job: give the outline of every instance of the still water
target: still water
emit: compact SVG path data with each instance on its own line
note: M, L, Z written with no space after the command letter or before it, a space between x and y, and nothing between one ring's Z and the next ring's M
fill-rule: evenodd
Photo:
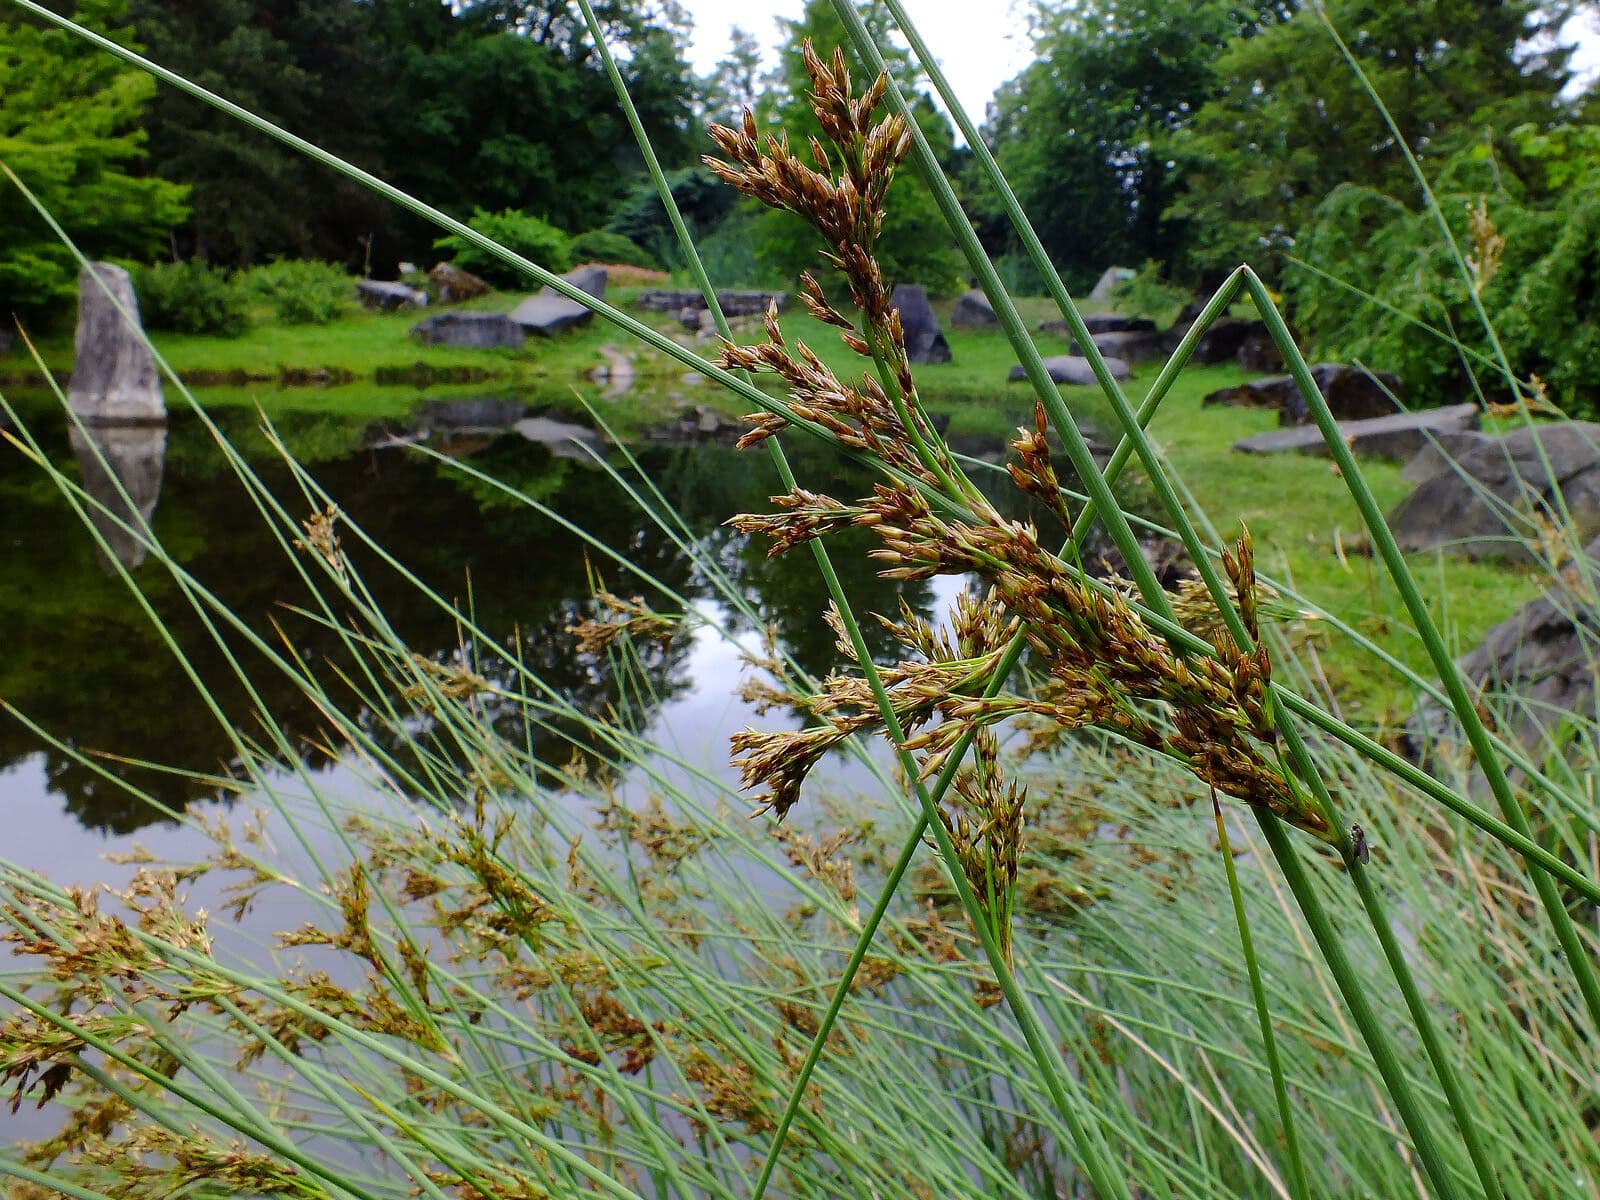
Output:
M748 724L766 724L733 695L743 667L739 648L766 626L803 669L822 674L834 663L832 636L820 618L827 599L808 554L777 557L723 525L729 515L763 508L776 485L767 455L714 444L646 444L631 482L647 477L682 518L695 545L722 570L759 619L743 618L616 480L515 396L425 401L406 420L379 422L328 415L290 415L273 422L279 438L348 516L438 595L471 607L479 628L586 711L601 714L620 700L618 681L579 653L564 628L584 613L601 556L555 516L543 515L457 465L465 464L546 505L687 599L709 622L644 661L649 686L628 696L649 736L686 763L727 779L727 735ZM92 756L89 766L0 711L0 854L66 882L101 879L104 855L140 842L161 854L182 849L183 832L117 784L124 779L176 811L222 804L214 779L236 768L234 741L53 483L13 446L0 444L0 622L12 635L0 663L0 699L66 746ZM206 429L193 417L175 416L165 429L102 431L98 448L163 547L254 630L282 639L336 681L341 648L335 633L294 611L308 599L304 584ZM170 574L133 540L102 522L111 554L133 569L134 580L231 725L251 729L262 706L299 742L318 744L319 712L300 690L262 663L250 673L254 696L227 666L227 656L195 618ZM455 624L426 594L347 540L353 561L392 627L415 652L449 663L460 644ZM836 557L847 590L860 609L892 614L902 598L924 614L959 588L959 580L894 585L876 578L860 544L843 543ZM290 512L311 509L252 411L219 410L216 423ZM37 405L23 415L47 456L97 496L115 492L93 453L57 410ZM800 480L815 490L856 495L868 482L820 448L796 444L790 453ZM338 759L307 752L325 787L357 804L373 799ZM607 587L666 606L654 590L602 564ZM572 747L552 734L549 761L566 761ZM252 653L239 638L234 648L249 668ZM430 457L407 444L425 445L446 457Z

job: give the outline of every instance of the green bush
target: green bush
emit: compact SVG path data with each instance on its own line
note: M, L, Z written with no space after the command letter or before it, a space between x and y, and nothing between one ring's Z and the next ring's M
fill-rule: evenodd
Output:
M1550 399L1574 417L1600 415L1600 177L1594 153L1600 146L1600 127L1584 126L1538 134L1522 131L1512 134L1514 172L1493 161L1478 147L1447 162L1435 186L1439 207L1468 266L1465 272L1440 233L1437 216L1367 188L1344 186L1327 196L1297 240L1295 266L1285 281L1297 325L1315 355L1355 358L1399 375L1413 404L1454 403L1474 397L1474 382L1496 401L1511 394L1476 306L1481 303L1513 372L1521 381L1539 375Z
M159 264L137 268L133 275L143 324L149 329L227 337L238 337L250 328L249 294L239 279L226 271L196 260Z
M492 213L480 209L475 211L469 223L472 228L544 268L557 273L566 271L573 265L572 242L565 232L540 218L515 209ZM520 288L531 282L522 272L455 235L436 240L435 248L449 252L454 265L472 273L494 286L502 288Z
M241 280L249 292L267 303L279 320L287 324L325 324L335 319L350 306L353 288L350 278L336 265L319 261L280 260L251 269L242 275Z
M1191 298L1191 293L1164 280L1162 264L1147 260L1134 276L1114 288L1113 297L1120 311L1131 315L1147 317L1162 326L1170 326Z
M629 265L656 269L661 265L658 259L629 237L607 230L590 230L572 239L570 249L573 262L594 262Z

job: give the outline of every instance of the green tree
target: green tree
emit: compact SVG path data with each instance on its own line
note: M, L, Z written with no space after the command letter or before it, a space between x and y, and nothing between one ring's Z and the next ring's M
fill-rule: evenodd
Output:
M1404 154L1317 12L1308 7L1252 38L1236 41L1215 65L1220 88L1172 145L1183 174L1183 191L1167 213L1189 223L1185 249L1192 267L1216 275L1244 260L1276 275L1279 255L1323 199L1340 184L1362 185L1395 197L1416 192ZM1524 0L1423 0L1401 5L1384 0L1328 0L1326 11L1424 167L1441 162L1487 127L1504 129L1525 122L1548 123L1562 111L1559 95L1568 78L1568 52L1551 36L1568 14L1568 6Z
M139 37L153 59L371 171L385 172L377 142L395 98L384 81L385 46L375 33L373 8L357 0L211 0L204 4L161 0L131 0L130 13ZM181 250L212 262L240 267L273 256L334 259L356 267L364 259L369 236L387 241L393 230L392 209L371 193L173 88L160 90L149 113L151 170L192 185L193 209L180 241Z
M185 189L162 179L134 177L129 168L144 155L144 136L139 127L154 90L153 80L67 34L8 15L0 21L0 158L36 195L85 252L95 257L148 255L162 245L170 229L185 217ZM5 182L0 193L0 310L32 319L69 306L75 294L78 268L71 254L15 188ZM116 36L126 36L123 0L83 0L74 11L75 18Z
M1035 61L999 90L984 133L1053 260L1079 279L1091 279L1110 264L1166 260L1174 250L1180 229L1163 214L1173 199L1175 181L1166 143L1217 90L1216 62L1233 43L1286 16L1285 4L1264 0L1244 5L1232 0L1087 0L1041 8L1035 16ZM1011 231L1001 223L989 221L999 251L1008 248ZM975 188L980 215L988 206L981 190Z
M919 283L938 296L960 290L966 264L956 249L929 190L907 162L891 187L876 250L886 275L895 282ZM793 145L802 145L821 131L804 97L810 86L803 58L803 45L809 40L820 55L830 55L836 46L842 46L853 63L845 30L830 0L810 0L797 20L782 20L786 40L762 107L761 119L784 129ZM757 250L767 269L789 280L816 264L816 237L800 218L786 212L766 210L757 219ZM928 97L919 93L911 104L915 118L944 165L953 165L955 154L950 124ZM891 48L886 55L898 83L910 94L917 84L906 55ZM883 15L870 3L860 9L870 29L883 33ZM889 44L880 36L879 45Z
M737 25L730 30L731 43L728 55L718 62L714 70L700 81L700 114L704 120L728 124L738 119L744 110L757 108L761 97L760 46L755 36Z

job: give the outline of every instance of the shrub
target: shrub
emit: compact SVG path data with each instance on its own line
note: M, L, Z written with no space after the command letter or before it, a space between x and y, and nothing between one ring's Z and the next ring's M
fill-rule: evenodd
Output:
M512 208L494 214L480 209L475 211L469 223L473 229L552 272L564 272L573 265L572 244L567 233L540 218ZM433 243L437 249L449 252L455 265L478 276L498 288L519 288L530 282L521 271L458 237L452 234Z
M1600 304L1600 170L1590 165L1600 132L1579 126L1566 135L1513 133L1521 157L1516 173L1497 169L1480 148L1458 156L1443 167L1437 185L1438 203L1469 266L1465 275L1441 235L1435 215L1369 189L1346 185L1328 195L1298 239L1295 266L1285 281L1297 324L1316 356L1354 357L1400 375L1412 402L1424 404L1459 402L1474 395L1470 374L1497 400L1510 393L1476 307L1482 303L1513 372L1522 380L1538 374L1551 400L1575 417L1600 414L1600 338L1594 333Z
M1133 277L1114 287L1113 296L1119 308L1128 314L1147 317L1164 326L1170 325L1178 316L1186 302L1191 298L1190 293L1162 279L1163 268L1159 263L1147 260Z
M241 336L250 327L249 296L241 281L224 270L196 260L140 267L133 273L143 324L149 329L230 337Z
M240 278L249 292L269 304L278 319L287 324L325 324L338 317L350 304L353 285L342 269L331 263L299 260L279 260L252 269Z
M628 265L651 268L659 268L661 264L655 256L627 236L607 230L592 230L579 235L572 240L570 249L573 262L596 262Z

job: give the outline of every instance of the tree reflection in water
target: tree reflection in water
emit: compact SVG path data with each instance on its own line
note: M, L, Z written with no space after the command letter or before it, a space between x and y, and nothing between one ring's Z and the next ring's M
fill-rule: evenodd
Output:
M21 635L0 662L0 697L74 749L104 753L102 768L176 809L217 791L212 777L237 765L234 743L48 479L10 448L0 450L0 623ZM583 711L604 715L618 707L620 682L607 663L580 655L565 628L587 610L593 554L576 534L450 465L381 440L367 423L319 416L278 421L283 441L350 518L440 596L470 607L478 628ZM104 441L101 449L167 551L253 629L271 641L281 634L336 698L361 703L338 681L349 657L337 632L294 612L313 597L208 435L193 419L175 417L163 436L132 444ZM803 668L819 675L834 665L833 638L819 617L827 598L808 554L774 558L721 523L736 512L762 507L776 487L766 456L699 444L646 448L640 462L699 542ZM517 435L488 428L451 440L449 452L560 512L673 590L695 601L715 595L704 575L600 469ZM250 736L263 705L315 766L322 766L320 712L302 691L235 636L228 643L252 677L253 698L160 562L146 561L139 543L103 522L111 545L229 722ZM42 753L49 786L86 827L123 834L153 820L151 808L8 717L0 715L0 770ZM460 631L433 599L347 537L345 545L387 622L413 651L443 665L457 659ZM687 685L688 638L641 647L642 686L629 689L626 707L638 726ZM877 578L866 556L841 543L836 558L846 588L862 610L893 613L902 597L924 612L931 596L926 584L894 585ZM221 418L229 437L291 513L306 508L289 471L270 449L252 413ZM77 463L87 490L105 499L109 482L82 441L48 411L31 422L54 462ZM823 449L797 443L792 452L800 478L837 495L866 486ZM581 728L532 728L533 751L553 767L567 763ZM531 736L522 705L498 701L483 711L498 733L522 742ZM672 607L612 566L603 573L611 589ZM426 721L384 742L402 760L412 738L428 744ZM491 681L518 691L511 667L477 662Z

